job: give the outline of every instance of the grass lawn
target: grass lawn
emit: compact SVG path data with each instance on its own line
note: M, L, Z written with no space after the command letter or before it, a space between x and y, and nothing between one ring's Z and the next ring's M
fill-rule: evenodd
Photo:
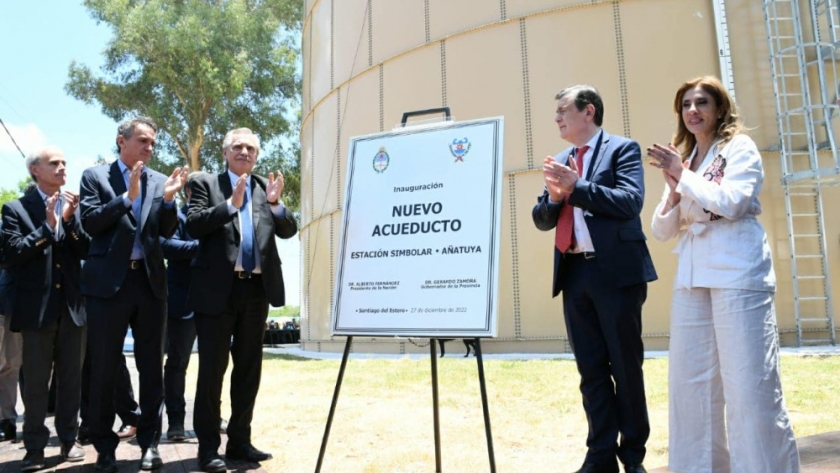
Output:
M321 472L390 473L435 471L430 366L429 359L381 359L355 358L351 354ZM573 360L484 360L497 471L530 473L574 471L583 460L587 430L578 387L578 377ZM274 458L262 465L268 472L314 472L339 367L339 360L315 360L265 354L262 382L252 425L254 445L273 454ZM489 471L475 358L464 359L457 353L438 361L443 471L462 473ZM782 357L783 388L797 437L840 430L840 357ZM645 463L649 469L667 465L667 359L650 359L645 362L648 402L652 431ZM228 395L223 396L223 415L229 415ZM190 363L190 375L194 379L197 363Z

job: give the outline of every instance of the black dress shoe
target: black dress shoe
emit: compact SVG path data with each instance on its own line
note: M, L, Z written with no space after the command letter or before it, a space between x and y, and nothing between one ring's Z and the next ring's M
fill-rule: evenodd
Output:
M238 460L257 463L272 458L271 454L258 450L250 444L243 444L236 446L234 446L228 443L225 454L225 458L232 460Z
M88 427L82 427L80 426L78 431L77 438L78 442L83 445L87 445L91 443L90 438L89 431Z
M167 439L171 442L183 442L185 439L185 432L183 424L170 424L167 431Z
M222 473L228 471L225 463L217 452L199 452L199 457L198 457L200 469L207 473Z
M580 469L575 473L619 473L618 464L611 464L604 465L593 463L584 463Z
M0 433L2 433L2 440L12 441L16 441L16 421L13 419L3 419L0 423Z
M60 450L60 458L62 461L75 462L83 461L85 457L85 452L83 448L75 442L70 442L68 443L62 443Z
M43 450L28 450L24 457L21 463L20 468L22 472L27 472L36 471L45 468L44 454Z
M105 452L98 454L97 460L94 466L94 471L104 473L118 473L118 468L116 462L115 452Z
M158 451L157 447L153 446L142 450L141 465L141 470L148 471L158 469L162 467L163 465L162 459Z
M635 465L624 465L625 473L647 473L647 471L642 464L639 464Z

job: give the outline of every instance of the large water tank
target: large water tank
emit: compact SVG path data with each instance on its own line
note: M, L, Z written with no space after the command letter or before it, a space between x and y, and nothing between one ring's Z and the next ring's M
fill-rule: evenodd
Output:
M599 88L605 103L604 129L638 140L643 148L654 142L669 142L676 124L672 108L673 93L683 81L701 75L720 75L715 14L711 0L607 0L306 0L303 31L302 218L300 235L302 243L302 349L313 351L341 351L345 337L331 337L330 322L350 137L389 130L398 125L402 112L449 106L456 121L501 115L505 116L503 212L498 337L482 343L486 352L569 352L559 299L551 298L553 234L536 231L529 213L542 189L541 160L569 145L560 139L554 120L555 94L566 86L584 82ZM755 141L765 150L778 140L761 1L728 0L729 29L738 102ZM787 232L777 153L764 152L766 178L762 198L765 213L761 216L773 248L779 281L778 308L780 328L785 332L793 328ZM648 241L660 279L649 285L643 329L647 349L667 349L671 293L676 265L675 242ZM355 351L399 353L423 351L426 340L356 337ZM642 217L646 231L665 184L656 169L646 166L646 195ZM837 246L838 222L828 222L830 242ZM832 247L831 259L836 263L839 257Z

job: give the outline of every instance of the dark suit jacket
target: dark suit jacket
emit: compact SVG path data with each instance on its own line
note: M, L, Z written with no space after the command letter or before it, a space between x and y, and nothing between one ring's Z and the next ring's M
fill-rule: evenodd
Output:
M596 261L603 274L603 284L610 287L623 287L655 280L657 276L648 250L639 215L642 208L644 197L644 180L640 146L634 141L602 131L602 135L593 153L592 163L585 176L579 177L567 203L582 209L597 257ZM537 228L544 231L553 230L557 222L563 202L553 204L549 202L548 192L544 190L532 212L532 217ZM562 261L563 255L555 248L553 296L557 296L563 286ZM565 161L574 149L569 147L558 155Z
M52 232L45 226L46 216L46 206L39 193L33 190L17 200L5 204L2 209L4 244L4 254L14 281L15 296L12 311L11 330L16 331L41 328L56 320L58 316L57 306L51 307L49 302L57 303L59 291L63 293L70 313L75 324L82 327L86 322L84 300L79 291L79 277L81 262L87 255L91 238L81 229L78 210L69 223L61 220L64 236L61 241L56 241Z
M234 268L239 252L240 239L238 213L229 214L227 200L233 194L229 175L226 171L219 174L211 174L200 176L192 182L190 203L188 212L187 229L191 235L200 241L198 254L192 262L192 277L188 303L195 311L207 314L218 314L226 308L234 275ZM275 237L290 238L297 232L297 224L291 212L285 209L280 219L274 216L266 199L265 189L268 183L265 178L252 175L250 185L252 192L252 219L260 255L262 280L269 303L277 307L285 304L285 293L280 259L276 248Z
M187 300L191 274L190 264L193 257L197 254L199 242L190 236L186 229L186 218L187 206L183 206L178 212L178 227L174 235L168 239L161 238L161 245L167 262L168 302L168 317L182 318L193 312L187 306Z
M91 237L89 256L81 272L81 290L83 294L98 297L111 297L120 289L127 272L138 224L131 213L131 207L125 207L123 196L127 189L124 179L117 162L88 168L84 171L80 183L82 227ZM167 179L163 174L146 168L141 193L143 200L139 225L145 254L145 266L152 291L160 299L166 298L167 292L164 258L159 237L171 237L177 226L177 210L174 205L166 206L163 199L163 187Z

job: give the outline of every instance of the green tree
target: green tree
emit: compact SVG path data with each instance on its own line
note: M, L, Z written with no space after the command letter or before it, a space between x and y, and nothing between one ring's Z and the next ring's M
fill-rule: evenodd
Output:
M104 51L105 61L100 76L77 62L71 63L65 89L71 96L90 104L99 104L104 114L118 121L139 113L155 119L160 128L158 151L152 165L163 172L186 162L193 169L216 171L224 168L221 145L224 134L233 127L248 127L260 136L265 151L260 159L259 172L281 169L286 177L289 208L298 211L299 185L299 146L296 134L300 117L299 37L303 0L83 0L93 18L110 26L114 34Z
M21 197L29 185L33 182L31 177L27 177L26 179L19 181L17 186L17 190L8 189L0 188L0 206L6 203L17 199Z
M8 202L18 199L20 196L17 191L3 188L0 188L0 206Z

